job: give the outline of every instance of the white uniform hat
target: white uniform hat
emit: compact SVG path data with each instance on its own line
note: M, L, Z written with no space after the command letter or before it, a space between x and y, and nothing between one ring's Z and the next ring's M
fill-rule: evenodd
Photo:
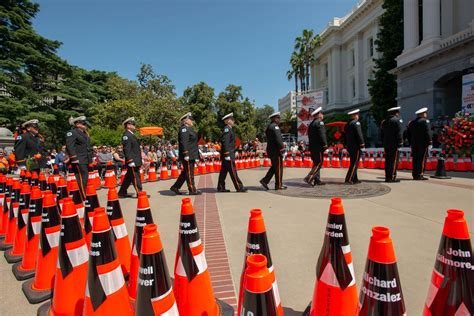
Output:
M180 122L181 121L185 119L193 117L192 116L191 112L189 112L185 114L180 118Z
M125 125L129 123L135 124L135 119L134 117L131 117L127 118L127 119L123 121L122 125Z
M232 112L228 114L223 117L222 118L223 121L227 119L228 118L233 117L233 112Z
M84 121L86 121L86 116L80 116L75 118L71 117L69 119L69 124L72 125L73 125L77 122Z
M28 121L27 121L22 124L22 127L26 127L30 125L36 125L36 127L39 123L39 120L37 119L33 119Z
M348 115L352 115L357 114L360 112L360 109L357 109L353 110L347 113Z
M322 107L318 107L318 108L314 110L311 114L313 116L319 113L320 111L321 113Z
M272 113L270 116L269 114L269 118L275 117L276 116L280 116L280 112L276 112Z
M402 108L400 107L391 107L393 108L389 108L387 111L387 112L391 112L398 111Z
M424 113L428 111L428 108L426 107L424 107L420 109L415 112L416 115Z

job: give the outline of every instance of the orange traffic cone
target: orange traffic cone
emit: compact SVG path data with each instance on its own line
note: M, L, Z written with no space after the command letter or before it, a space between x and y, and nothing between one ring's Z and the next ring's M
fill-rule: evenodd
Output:
M56 183L55 176L51 174L50 176L49 174L48 181L47 190L53 191L51 192L54 194L58 193L57 192L57 187Z
M16 263L22 261L22 258L24 251L26 239L26 226L28 218L30 198L31 189L28 183L23 183L21 186L20 199L18 211L16 218L17 225L14 240L13 247L4 252L4 257L8 263Z
M117 185L117 181L113 165L111 161L109 161L106 166L106 171L104 177L104 182L103 187L107 188L116 187Z
M19 210L19 203L20 197L21 185L19 180L15 179L13 182L10 195L12 197L7 198L8 218L6 232L4 240L0 240L0 250L6 250L12 248L13 246L17 228L17 218Z
M174 160L173 160L171 168L171 177L174 178L178 178L179 176L179 172L176 161Z
M85 207L84 220L84 226L86 245L90 248L90 243L92 236L92 231L94 211L96 208L100 207L99 199L98 199L96 190L95 185L89 184L86 189L86 199L84 202Z
M73 171L73 168L71 164L69 164L68 168L67 177L66 175L67 190L70 191L70 185L72 181L76 181L76 179L75 175Z
M42 223L41 221L40 241L35 274L35 278L25 281L22 285L22 289L29 302L33 304L39 303L50 298L53 285L55 270L57 262L59 235L60 237L60 224L61 220L57 205L54 199L54 195L47 191L43 198Z
M57 185L56 201L59 209L61 209L63 201L64 198L68 197L68 192L67 185L65 179L61 177L58 182Z
M137 284L138 272L140 263L139 262L142 239L143 227L148 224L153 224L153 220L149 202L146 191L143 191L138 193L137 209L136 216L135 226L132 245L131 256L130 270L129 283L128 288L129 294L132 300L136 299Z
M7 203L7 198L10 198L12 190L13 184L13 178L9 177L4 178L5 182L0 184L3 188L2 192L0 195L1 198L0 203L1 208L0 209L0 215L1 219L0 226L0 250L4 250L9 248L2 247L3 241L6 237L6 231L7 233L9 218L8 220L9 210L9 205L11 201Z
M32 173L31 171L31 181L30 185L35 186L39 186L39 177L37 172L33 171Z
M21 183L22 181L23 183L26 179L26 171L25 169L21 169L19 175Z
M48 185L46 177L44 173L42 172L40 172L39 177L39 186L41 191L43 191L47 190Z
M88 251L82 231L76 208L71 198L67 198L64 203L61 215L61 230L59 240L59 248L57 266L54 281L54 292L51 301L44 304L38 309L38 315L81 315L84 304L85 291L88 267Z
M271 162L268 156L265 154L263 165L263 167L269 167L271 166Z
M77 181L72 181L71 184L70 194L74 203L79 218L81 223L81 226L84 227L84 217L85 209L82 196L79 190L78 186Z
M107 213L113 232L115 242L115 246L117 253L124 275L128 274L130 269L131 251L130 243L127 230L123 216L116 188L109 188L108 194L107 209Z
M238 311L241 311L244 293L244 287L243 285L245 272L247 267L247 257L254 254L263 254L266 259L268 269L272 275L272 279L274 280L273 289L274 298L276 314L274 315L283 315L283 311L276 279L271 257L269 244L267 238L265 225L261 209L252 209L250 212L246 248L244 260L244 264L241 276L238 306Z
M179 239L174 268L174 292L180 315L198 316L203 315L213 316L231 312L233 315L233 309L229 305L215 299L212 287L204 251L204 247L201 241L192 204L190 198L182 199L180 223L179 228Z
M136 310L136 315L160 315L177 316L179 315L172 288L164 252L156 224L149 224L144 227L142 238L138 284L135 312Z
M351 251L350 247L342 202L340 198L332 198L327 222L324 243L319 256L316 271L316 279L310 315L355 315L357 310L357 292Z
M120 187L123 183L123 181L127 172L127 168L126 165L122 165L121 167L120 180Z
M464 157L464 165L465 165L464 167L465 171L473 171L473 168L472 161L470 157L466 157L465 159Z
M25 181L27 181L31 186L31 173L28 169L25 173Z
M42 202L42 195L39 187L35 186L31 191L29 207L29 214L27 222L27 226L25 248L22 262L16 263L12 266L12 270L17 280L25 280L35 276L35 270L38 253L39 235L41 228ZM45 194L51 194L47 190Z
M406 311L400 282L394 249L391 238L389 229L385 227L373 227L369 247L367 261L360 293L360 298L357 315L405 315Z
M6 190L6 176L0 174L0 239L4 239L6 230L4 223L5 219L4 218L4 212L3 205L5 200Z
M59 165L55 164L53 166L53 173L55 181L56 182L58 182L60 177L59 168L58 170L58 166Z
M112 233L108 218L104 208L100 207L95 210L93 225L93 231L90 250L89 263L83 313L84 316L95 315L119 315L124 316L133 315L132 307L130 303L122 270L117 256Z
M162 160L160 175L160 180L167 180L169 177L165 159Z
M327 154L324 154L323 163L323 168L329 168L331 167L329 158Z
M246 267L244 274L243 289L241 289L243 296L242 308L238 312L239 316L255 315L256 316L279 315L279 313L276 307L275 295L273 287L274 281L274 274L271 273L267 266L268 265L266 257L262 254L253 254L246 258Z
M148 182L154 182L158 180L156 170L156 163L151 161L148 173Z
M199 169L197 164L195 161L194 166L194 175L198 175L199 173Z
M464 158L460 157L458 157L458 158L455 165L455 171L466 171L465 168Z
M199 163L198 168L199 174L206 174L207 172L206 166L204 162L201 160Z
M4 251L13 247L13 240L14 240L10 232L9 233L10 221L10 210L11 198L6 196L3 200L3 206L2 225L5 232L4 238L0 240L0 250Z
M334 168L339 168L341 167L340 160L337 154L335 155L333 155L331 163L331 167Z
M99 172L97 163L95 163L94 166L94 175L95 173L94 182L96 190L100 190L101 186L101 180Z
M474 262L472 255L472 247L470 239L468 226L462 210L447 210L447 216L445 219L443 231L432 275L423 315L426 316L443 316L474 315L474 276L473 272Z
M139 171L140 179L141 183L145 183L146 182L144 174L144 168L142 167L140 167Z

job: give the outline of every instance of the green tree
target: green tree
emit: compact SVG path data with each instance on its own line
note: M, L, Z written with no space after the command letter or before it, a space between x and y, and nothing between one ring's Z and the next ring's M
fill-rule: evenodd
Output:
M401 54L403 47L403 1L397 0L384 0L383 9L385 10L380 19L380 29L375 42L377 50L381 56L375 60L375 69L374 78L368 82L372 103L371 111L378 123L385 117L387 109L397 105L397 89L396 76L388 72L397 66L396 57Z
M275 111L273 107L267 104L262 107L260 107L256 108L255 113L255 121L256 135L260 140L264 140L265 138L265 130L267 126L270 122L269 116Z

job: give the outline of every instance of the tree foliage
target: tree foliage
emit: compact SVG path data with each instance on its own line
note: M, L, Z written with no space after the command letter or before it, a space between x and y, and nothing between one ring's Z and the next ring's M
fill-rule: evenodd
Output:
M403 1L397 0L384 0L383 7L385 11L380 18L380 30L377 36L375 43L378 52L380 52L380 57L375 60L375 69L374 78L368 82L370 96L371 94L372 104L371 110L376 120L379 122L386 116L386 110L397 105L397 90L396 75L390 73L389 71L397 67L396 57L402 53L403 47Z

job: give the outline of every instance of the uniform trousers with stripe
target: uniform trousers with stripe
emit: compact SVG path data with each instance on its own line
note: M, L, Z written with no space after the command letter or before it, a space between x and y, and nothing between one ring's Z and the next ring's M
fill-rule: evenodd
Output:
M140 177L140 167L138 166L133 167L127 166L127 171L124 177L122 185L119 191L119 195L126 195L128 189L131 184L134 188L137 193L142 191L142 185Z
M219 174L217 190L224 190L225 188L225 180L227 176L228 172L229 173L236 190L241 190L243 187L243 185L237 174L235 162L234 160L224 160L226 159L222 160L222 164L221 169Z
M313 166L309 173L306 177L309 183L313 183L320 182L320 170L322 166L322 161L323 151L317 151L319 152L311 153L312 160L313 162Z
M349 156L350 160L350 166L347 173L345 180L345 182L355 183L359 181L358 178L357 171L360 158L360 154L361 150L359 149L348 149Z
M269 157L271 161L271 166L266 175L262 180L264 183L268 184L274 175L275 175L275 189L279 189L282 187L283 169L283 159L281 155L277 155L279 156L275 156Z
M412 175L414 179L422 177L424 173L425 164L427 156L428 148L427 146L421 146L419 147L413 147L411 148L412 152L413 164Z
M172 187L175 188L180 189L182 185L186 182L188 187L189 192L196 192L196 187L194 181L194 170L195 160L191 160L187 161L183 159L181 162L183 169L176 181L173 185Z
M79 190L81 194L82 199L85 200L86 196L86 191L88 179L88 166L87 164L83 164L75 163L76 164L72 164L72 169L75 175L77 183L78 183Z
M389 181L394 180L396 179L399 156L398 148L394 147L396 148L386 148L384 149L385 155L385 179Z

